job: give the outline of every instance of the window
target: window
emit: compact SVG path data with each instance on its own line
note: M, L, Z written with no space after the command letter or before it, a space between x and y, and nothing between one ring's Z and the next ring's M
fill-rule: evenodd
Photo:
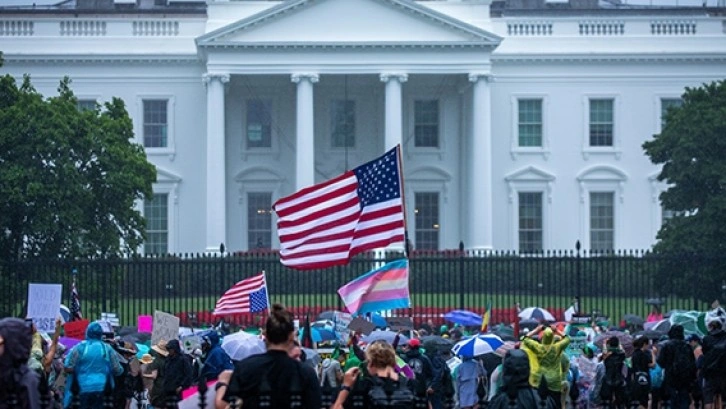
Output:
M518 196L519 218L519 251L528 253L541 251L543 248L543 225L542 192L519 192Z
M667 111L671 108L679 107L683 105L682 99L678 98L661 98L661 128L665 127L665 120Z
M590 244L591 250L595 252L613 250L614 246L614 192L590 192Z
M271 100L266 100L255 99L247 101L246 122L246 143L247 149L256 148L271 148Z
M144 214L146 221L146 231L147 237L144 246L144 250L145 254L167 254L168 252L168 194L154 194L151 200L144 201Z
M96 109L96 100L90 99L78 99L77 102L76 106L79 111L94 110Z
M437 148L439 145L439 100L416 100L414 103L414 138L416 147L426 147Z
M268 192L256 192L247 194L248 204L247 210L248 222L248 249L268 249L272 248L272 209L272 194Z
M435 192L417 192L415 195L415 222L416 228L415 237L416 241L415 244L417 249L424 250L439 250L439 193Z
M589 138L590 146L595 147L613 147L614 116L614 99L590 99L589 110Z
M143 100L143 125L144 147L151 148L162 148L168 146L167 134L168 130L168 100L147 99L149 100Z
M542 99L518 99L518 143L520 147L542 147Z
M330 116L331 146L334 148L351 148L355 146L355 101L351 100L332 100L330 107Z

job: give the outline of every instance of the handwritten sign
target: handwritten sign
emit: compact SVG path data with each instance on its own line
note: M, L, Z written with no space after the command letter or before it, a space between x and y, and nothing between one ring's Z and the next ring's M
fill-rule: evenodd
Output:
M160 311L155 311L153 318L153 328L151 340L151 345L156 345L161 340L169 341L173 339L178 339L180 319L179 318L167 313Z
M153 317L149 315L139 315L138 318L137 324L138 332L152 333L153 325Z
M66 337L81 340L85 339L85 333L87 328L89 324L89 320L80 320L68 322L64 325L65 335Z
M28 290L28 312L27 316L32 319L38 331L43 332L53 332L55 329L55 320L59 315L61 302L62 284L49 284L29 283Z

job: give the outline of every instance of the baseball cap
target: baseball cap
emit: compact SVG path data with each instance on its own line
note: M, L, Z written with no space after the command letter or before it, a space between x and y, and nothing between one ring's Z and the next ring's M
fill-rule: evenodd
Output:
M687 339L688 342L695 341L701 342L701 341L700 337L696 334L692 334L688 336Z
M419 339L413 338L408 341L408 345L412 348L417 348L420 346L420 342Z

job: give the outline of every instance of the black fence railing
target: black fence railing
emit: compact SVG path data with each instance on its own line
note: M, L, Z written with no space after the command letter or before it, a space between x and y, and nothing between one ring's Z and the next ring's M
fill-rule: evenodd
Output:
M663 302L664 313L671 309L706 310L715 299L726 300L726 255L685 254L665 255L639 251L627 251L595 254L582 251L555 251L533 254L505 252L470 252L460 251L426 252L417 251L410 256L410 288L412 308L395 314L413 316L416 322L431 318L436 322L444 312L453 309L466 309L482 312L487 304L492 304L492 323L516 320L513 305L547 307L560 316L576 296L580 297L580 312L617 319L626 314L646 315L651 310L646 299L657 298ZM125 259L57 260L30 260L18 262L0 262L0 316L24 316L29 283L63 283L63 298L68 306L72 281L75 275L84 318L98 319L102 312L117 313L122 325L135 325L137 316L159 310L179 315L189 325L212 323L211 312L219 296L236 282L265 270L271 302L281 302L299 314L343 307L336 290L346 282L384 263L402 257L396 253L372 253L357 257L346 266L314 271L297 271L282 266L276 252L253 252L222 256L196 255L185 254ZM254 324L260 317L242 316L236 318L238 324Z

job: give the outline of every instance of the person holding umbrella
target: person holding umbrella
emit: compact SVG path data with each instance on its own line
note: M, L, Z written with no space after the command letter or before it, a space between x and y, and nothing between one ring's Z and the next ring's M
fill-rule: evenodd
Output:
M566 335L561 333L557 328L546 327L540 324L532 331L526 334L522 341L523 345L532 352L538 364L533 378L537 384L531 385L538 388L543 379L546 383L547 389L547 395L556 402L561 402L561 384L563 377L561 362L561 356L570 342L570 338ZM531 338L542 332L541 343ZM555 336L561 337L559 341L555 341Z

